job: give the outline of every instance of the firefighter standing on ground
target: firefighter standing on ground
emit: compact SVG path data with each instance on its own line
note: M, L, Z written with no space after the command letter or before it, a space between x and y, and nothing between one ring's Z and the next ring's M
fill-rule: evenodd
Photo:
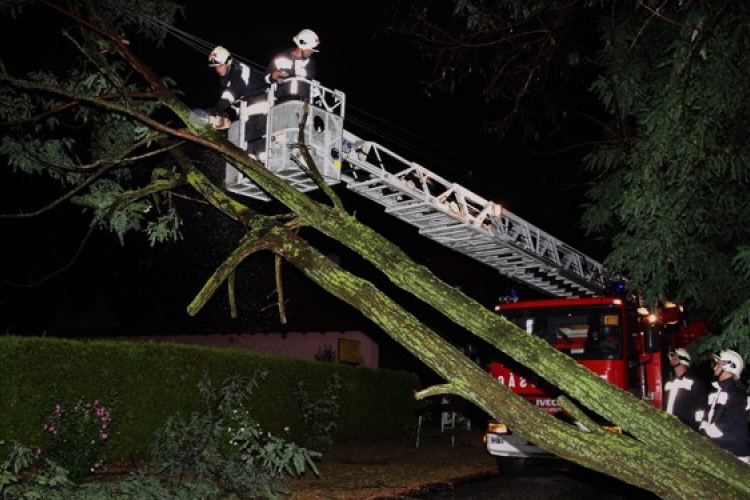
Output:
M715 356L714 375L716 379L713 383L715 391L709 395L707 412L705 420L700 424L700 430L717 445L729 451L746 463L750 463L750 447L748 431L749 402L747 391L744 385L739 379L744 367L744 360L737 352L726 349L719 354Z
M269 85L275 83L279 84L276 94L277 99L292 98L309 99L310 93L309 84L293 79L298 77L314 81L316 74L315 61L312 57L313 53L318 52L317 48L320 42L318 35L310 29L303 29L293 37L296 47L285 50L274 57L266 69L265 80Z
M669 361L673 371L673 378L665 384L665 411L677 417L685 424L697 431L705 416L706 405L708 396L708 392L703 382L690 368L691 358L686 349L679 348L669 353Z

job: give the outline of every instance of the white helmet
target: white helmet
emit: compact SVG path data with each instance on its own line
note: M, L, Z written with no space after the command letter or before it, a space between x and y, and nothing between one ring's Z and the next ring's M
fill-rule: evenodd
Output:
M316 49L320 42L318 35L313 31L309 29L302 29L293 39L298 48L303 49L310 49L315 52L319 52Z
M215 67L224 64L230 64L232 60L232 56L228 50L222 46L217 46L209 55L209 67Z
M679 359L679 364L687 366L690 366L691 361L691 357L686 349L682 348L678 348L669 352L670 356L677 356Z
M744 369L744 360L737 352L728 349L724 349L718 355L714 355L714 359L717 361L721 361L723 371L730 372L738 378Z

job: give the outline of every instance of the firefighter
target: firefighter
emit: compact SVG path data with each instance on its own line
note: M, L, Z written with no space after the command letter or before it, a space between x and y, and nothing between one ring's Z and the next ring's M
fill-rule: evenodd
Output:
M310 89L309 84L292 79L298 77L314 81L316 74L315 61L312 57L313 53L318 52L317 48L320 42L318 35L310 29L304 29L292 38L296 47L285 50L274 57L266 69L265 80L269 85L275 83L279 84L276 96L278 100L295 99L307 100L310 96ZM284 80L292 78L289 82Z
M665 384L665 411L677 417L685 424L697 431L705 415L708 392L704 382L691 370L691 357L685 348L677 348L669 353L669 360L673 373L673 378Z
M212 115L209 119L209 123L218 128L227 128L221 125L227 123L221 118L229 114L229 119L233 121L240 118L239 113L240 102L244 100L249 106L258 101L266 102L265 91L267 87L260 74L251 71L249 66L239 61L234 61L230 52L224 46L218 46L209 53L208 67L213 67L220 78L221 93L213 109Z
M750 463L750 447L748 431L748 422L750 401L748 397L746 388L739 378L744 368L744 360L738 353L732 350L725 349L715 356L714 374L715 380L712 385L716 390L709 395L707 415L700 426L701 432L710 438L716 445L731 452L744 462Z

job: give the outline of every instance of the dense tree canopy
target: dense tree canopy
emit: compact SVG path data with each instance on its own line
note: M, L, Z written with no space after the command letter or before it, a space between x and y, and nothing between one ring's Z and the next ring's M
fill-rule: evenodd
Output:
M748 256L750 201L748 190L750 163L747 135L750 113L747 60L750 47L750 9L744 1L619 2L579 1L570 2L476 1L437 2L428 0L401 4L396 31L411 38L427 58L437 63L431 84L447 91L478 83L492 111L485 117L489 132L504 133L513 126L524 130L522 136L537 148L577 147L588 174L588 201L582 225L589 235L612 243L605 264L630 279L629 285L649 301L674 300L684 305L690 316L708 319L719 336L710 338L703 348L734 347L750 358L750 297Z
M295 190L212 129L197 121L168 83L138 57L135 47L158 43L180 8L175 3L147 0L51 1L20 2L1 0L4 15L59 16L57 28L44 33L51 38L24 73L6 46L0 66L0 119L4 130L0 154L15 172L58 182L61 189L37 211L42 212L70 202L90 212L93 227L110 230L118 239L127 234L142 234L155 244L168 244L178 237L182 211L208 204L236 225L235 246L187 308L188 314L198 314L212 296L223 294L234 304L236 272L254 252L267 252L296 267L312 281L368 317L447 382L426 390L420 396L451 393L466 399L556 455L648 489L665 498L747 498L750 492L748 467L674 419L613 386L535 336L528 335L408 258L404 252L346 211L335 191L317 178L327 198L321 202ZM357 253L396 287L422 301L433 310L562 389L564 408L589 425L590 431L560 420L529 404L486 373L388 293L345 266L335 264L303 236L313 231ZM195 149L222 156L284 207L273 214L261 214L252 204L235 199L213 183L203 163L196 160ZM605 431L586 419L592 413L623 428L623 434ZM302 143L297 154L310 166L311 157ZM3 214L3 218L34 218L35 213Z

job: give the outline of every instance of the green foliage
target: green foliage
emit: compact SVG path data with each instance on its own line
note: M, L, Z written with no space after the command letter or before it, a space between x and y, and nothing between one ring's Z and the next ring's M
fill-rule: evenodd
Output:
M745 139L750 125L750 67L746 62L750 46L750 7L745 1L718 3L695 0L675 2L540 2L455 0L453 14L446 14L433 2L404 2L410 15L396 21L401 30L423 40L419 48L436 64L433 85L452 91L473 74L484 82L483 97L489 101L504 101L524 128L524 137L543 137L566 133L554 116L560 110L584 114L600 125L598 136L592 131L588 144L593 144L584 160L590 181L582 224L588 235L611 244L611 251L603 262L613 272L626 276L630 287L648 302L671 300L681 303L692 318L708 319L717 334L723 323L726 345L745 345L738 338L750 335L745 307L750 287L750 272L733 264L750 240L750 143ZM498 126L491 129L502 134L506 128Z
M145 232L152 244L179 239L179 220L170 204L151 211L151 200L132 197L150 182L150 168L133 169L138 162L152 157L159 162L153 129L143 124L143 118L153 118L158 109L164 109L159 100L148 95L153 91L147 78L134 77L137 73L112 41L98 33L86 30L80 31L66 25L60 27L58 44L55 64L28 72L23 78L16 75L11 79L0 79L0 104L0 120L10 122L3 130L0 157L13 167L14 172L44 175L60 184L59 197L71 192L72 202L94 209L93 224L116 234L122 244L128 232ZM119 36L124 33L150 43L162 44L169 28L184 11L184 7L173 2L107 0L103 2L71 4L76 16L87 18L103 30ZM44 5L22 10L15 1L0 8L14 15L34 12L41 17L48 13ZM12 67L20 61L3 62Z
M18 499L53 498L45 495L52 490L72 487L73 483L68 477L67 470L46 458L42 458L39 452L17 442L13 442L11 447L0 471L0 495L3 499L12 500ZM70 492L66 498L73 498ZM0 440L0 445L6 444Z
M155 41L161 46L168 32L166 28L173 25L176 19L184 16L185 6L175 2L154 2L150 0L105 0L98 3L100 15L108 14L112 16L111 25L119 26L123 29L130 28L147 39Z
M148 222L147 229L150 244L153 246L157 243L169 241L176 241L182 239L180 231L182 224L182 220L176 210L170 209L168 212L160 216L156 220Z
M149 498L184 500L198 498L210 500L236 499L240 497L228 495L213 483L199 482L173 483L148 474L143 471L135 471L122 479L78 484L70 480L67 470L48 459L43 457L36 451L15 441L0 471L0 496L5 500L29 500L33 499L56 500L108 500L112 498L134 499Z
M112 210L124 193L123 187L119 182L112 180L100 180L92 184L89 194L85 197L79 197L79 201L84 201L88 205L94 207L94 215L92 224L107 228L117 234L121 244L124 244L124 235L130 230L136 230L140 228L144 217L141 211L133 210L129 207L124 210Z
M705 2L685 2L664 7L657 18L647 9L615 9L617 22L602 19L602 60L611 61L592 89L611 115L610 136L586 158L589 168L597 175L597 183L588 193L589 202L582 222L588 231L613 235L613 250L604 263L628 276L632 286L642 290L647 298L671 299L682 303L693 315L707 317L715 325L728 318L726 345L737 345L738 336L748 336L747 324L737 310L747 299L750 272L733 266L750 237L748 191L750 148L744 136L750 125L750 91L745 83L750 76L750 71L743 61L750 46L750 12L744 2L732 2L721 8Z
M180 483L166 481L161 478L150 475L142 471L137 471L120 480L84 484L71 493L75 496L70 496L71 492L67 493L68 496L56 496L44 497L52 499L91 500L108 500L113 498L124 499L137 499L150 498L164 500L188 500L195 499L218 500L239 500L239 496L229 495L216 485L209 482L197 482L191 481Z
M51 139L43 141L35 138L28 138L23 142L12 140L10 136L4 136L0 148L0 154L8 157L8 163L15 171L30 174L46 174L63 183L74 180L65 175L72 172L73 162L68 154L75 141L71 138Z
M187 419L174 415L158 433L153 448L153 459L158 471L179 478L187 476L195 477L198 482L212 481L220 485L230 493L260 498L276 499L287 493L284 481L285 476L300 476L309 468L317 475L317 468L312 460L321 454L297 446L281 437L264 432L251 416L248 403L260 380L265 379L265 372L257 372L253 378L239 376L229 377L219 389L214 387L206 374L199 387L200 395L205 405L205 411L192 413Z
M316 449L324 452L329 450L334 442L333 437L337 428L340 412L342 385L342 379L340 375L333 373L321 397L315 398L309 394L308 384L303 381L298 382L294 392L295 398L301 411L303 423L306 434L306 445L310 448Z
M271 236L270 240L278 238L277 242L265 240L266 248L277 252L294 263L317 283L360 310L439 374L449 381L445 389L467 397L495 415L504 417L523 434L565 458L572 459L603 472L615 474L624 479L632 479L633 483L650 487L655 491L671 498L705 498L706 491L725 497L734 497L747 492L746 472L737 469L743 466L731 457L722 456L703 450L698 440L701 436L680 435L677 430L664 425L662 417L649 407L638 403L630 396L617 392L609 385L535 337L526 335L471 299L440 280L425 268L416 264L397 248L357 222L354 217L344 211L319 204L273 178L258 175L259 184L301 218L301 222L350 248L375 265L393 284L435 308L462 328L486 341L520 363L530 368L572 396L566 399L573 407L578 400L589 409L614 418L629 433L620 435L608 433L583 433L535 409L492 380L469 360L379 289L367 281L345 273L344 269L332 269L320 253L306 246L304 241L290 233L300 226L294 223L283 228L270 218L261 221L257 228L255 214L248 206L235 211L225 203L220 207L229 215L237 216L245 228L254 227L247 234L250 239L256 232ZM144 75L136 70L131 74L122 74L118 65L124 54L119 51L124 47L99 36L96 31L88 31L81 22L82 31L65 32L66 39L72 41L72 52L85 54L89 57L74 63L86 65L89 73L101 73L109 75L105 85L99 85L103 81L73 73L59 80L63 84L56 88L39 86L34 80L14 81L0 74L1 87L19 87L42 93L47 98L33 110L34 120L7 127L14 140L23 141L28 131L24 126L47 127L43 129L33 128L35 134L45 134L61 123L77 124L79 119L88 120L87 125L96 126L99 122L91 118L99 111L131 116L145 123L151 123L152 102L158 100L184 117L185 109L167 92L151 93L153 80L141 83L148 102L138 102L139 96L129 92L132 88L123 84L131 77L137 78ZM720 120L703 123L698 120L689 120L696 107L697 99L664 99L667 109L673 110L666 122L650 115L632 116L642 111L640 106L680 85L674 85L675 79L661 77L657 70L652 76L648 71L628 73L625 67L621 77L640 80L645 85L657 80L652 93L644 92L646 100L635 99L632 93L616 101L627 103L619 115L628 118L615 125L611 130L620 130L628 141L632 136L625 133L639 127L656 129L655 135L671 127L682 133L669 136L677 147L675 154L674 172L655 161L672 157L655 142L651 148L626 143L628 160L623 166L643 175L641 179L631 179L634 197L663 192L669 185L670 174L681 174L681 161L693 155L697 159L701 153L711 155L713 150L688 135L688 141L682 140L693 128L721 132L721 126L727 127L724 131L735 130L735 123L724 123ZM490 86L499 81L509 81L511 87L525 91L532 85L537 89L545 88L559 72L539 70L549 62L559 61L561 42L540 22L521 27L514 24L508 26L509 31L528 27L527 33L536 35L535 40L514 35L504 38L518 40L522 43L513 50L506 50L497 57L482 57L467 61L468 71L460 71L466 66L458 65L455 74L475 74ZM680 13L668 10L697 5L704 7L711 6L711 2L695 3L688 1L677 5L669 4L655 16L653 9L646 9L643 4L633 2L604 4L613 9L609 22L620 28L619 9L632 9L641 16L618 41L614 61L627 60L630 50L629 44L640 45L642 39L649 41L646 33L640 38L642 32L657 22L673 22L668 16L678 18ZM75 153L90 151L91 130L82 131L81 142L75 141L75 151L58 151L79 168L77 173L88 177L74 187L84 190L88 189L93 181L111 174L111 157L106 164L88 163ZM121 33L118 11L124 2L105 3L105 9L96 9L100 4L96 2L70 2L77 14L102 27L109 27L112 34ZM132 369L128 374L138 381L133 382L124 377L117 379L117 383L124 385L147 381L167 384L167 380L154 377L158 371L147 363L153 359L144 354L141 358L143 371L154 370L149 378ZM505 80L483 69L488 67L487 61L499 62L498 67L505 67L506 61L521 62L521 70ZM149 192L140 184L151 177L147 175L142 178L133 177L132 184L123 188L124 203L131 200L126 193ZM716 161L706 160L708 176L721 180L720 170L710 170L721 161L721 156L734 153L731 148L720 148L721 155L715 155ZM133 142L120 150L134 153L127 159L138 159L147 157L155 151L140 149L141 143ZM653 60L657 60L663 52L672 51L677 54L680 50L655 43L646 43L648 51L654 52ZM651 216L661 213L662 205L650 203L642 209L636 206L635 213ZM69 90L82 88L68 84L68 78L88 89L106 90L107 96L93 95ZM552 16L559 29L553 33L564 32L568 19L565 15L556 16L554 11ZM473 46L481 46L488 50L494 50L494 43L486 43L494 34L474 40ZM360 408L369 418L402 409L390 407L383 412ZM169 114L153 132L157 136L168 128L167 123L175 117ZM682 52L696 54L711 62L711 52L702 50ZM191 172L193 180L202 181L199 169L192 170L193 165L183 165ZM178 407L178 403L171 401L153 405L161 409ZM550 5L575 7L582 4L575 2L551 2ZM221 191L214 189L202 194L206 197L221 197ZM198 431L191 428L189 422L183 422L189 436L198 435ZM72 380L81 381L69 371L63 364L62 372ZM35 2L33 8L48 8L49 2ZM746 225L734 224L731 230L740 232L745 230ZM154 364L163 369L170 362L157 359ZM227 440L216 437L214 441L220 443L223 451L227 446ZM680 29L691 24L680 19L674 25ZM649 52L641 51L636 54L648 63ZM615 224L631 223L630 219L620 219L621 209ZM365 387L369 395L378 395L384 392ZM257 166L252 162L244 162L242 168L253 169ZM236 417L240 423L250 424L240 412ZM54 122L44 119L51 113L59 113ZM15 404L25 400L16 394L10 400ZM735 188L734 182L725 182L721 189ZM172 129L173 134L183 139L190 138L184 133L177 133ZM630 208L632 204L620 201L616 206ZM221 148L227 156L234 156L235 151ZM241 449L242 456L252 457L245 447ZM745 53L747 48L740 38L739 48ZM652 69L660 70L666 67L657 62ZM662 182L653 187L649 182L651 178ZM675 36L666 36L668 44L675 40ZM186 376L178 372L170 374L177 378ZM719 192L713 192L714 199L720 201ZM245 439L245 435L232 433L238 439ZM516 98L513 108L514 113L520 101ZM165 399L174 398L172 394L160 395ZM242 426L248 432L252 432L253 426ZM227 369L221 366L211 365L216 370ZM201 182L201 187L210 188L207 182ZM707 222L718 222L716 215L712 218ZM737 205L729 202L722 209ZM688 122L682 130L678 130L683 122ZM208 285L219 284L213 278ZM537 109L547 109L546 102ZM679 225L689 220L673 221ZM134 407L144 404L134 400ZM701 39L692 33L691 40ZM727 11L737 8L736 3L730 7ZM62 158L55 165L65 164ZM675 476L685 480L677 483ZM492 6L491 1L481 5ZM499 3L507 9L508 3ZM603 455L610 459L602 462ZM613 80L621 76L614 73ZM67 356L66 361L77 358ZM257 442L251 439L240 442ZM495 26L507 26L497 22ZM68 61L56 61L62 65ZM180 384L172 384L179 390ZM154 216L162 211L153 211ZM747 130L739 126L736 130ZM235 428L225 424L224 428ZM54 4L62 10L61 4ZM740 160L737 165L746 164ZM227 356L231 361L237 358ZM226 417L226 423L233 423ZM459 57L452 60L461 62ZM19 383L14 380L14 388ZM199 443L191 443L192 448ZM211 465L211 457L206 457ZM208 433L213 440L214 434ZM39 44L43 47L51 44Z
M14 443L0 473L0 493L4 499L87 499L110 498L114 495L130 498L191 498L222 499L256 498L279 499L289 494L284 481L287 476L302 476L308 469L318 475L314 460L320 454L297 446L281 437L264 432L250 415L248 401L265 374L259 371L254 378L239 376L229 377L220 388L214 388L206 375L198 387L205 406L205 413L192 413L188 419L172 416L157 435L153 448L156 476L139 470L122 480L76 484L86 476L97 447L104 440L109 421L108 410L97 402L86 404L79 402L72 411L58 406L45 430L54 437L48 454Z

